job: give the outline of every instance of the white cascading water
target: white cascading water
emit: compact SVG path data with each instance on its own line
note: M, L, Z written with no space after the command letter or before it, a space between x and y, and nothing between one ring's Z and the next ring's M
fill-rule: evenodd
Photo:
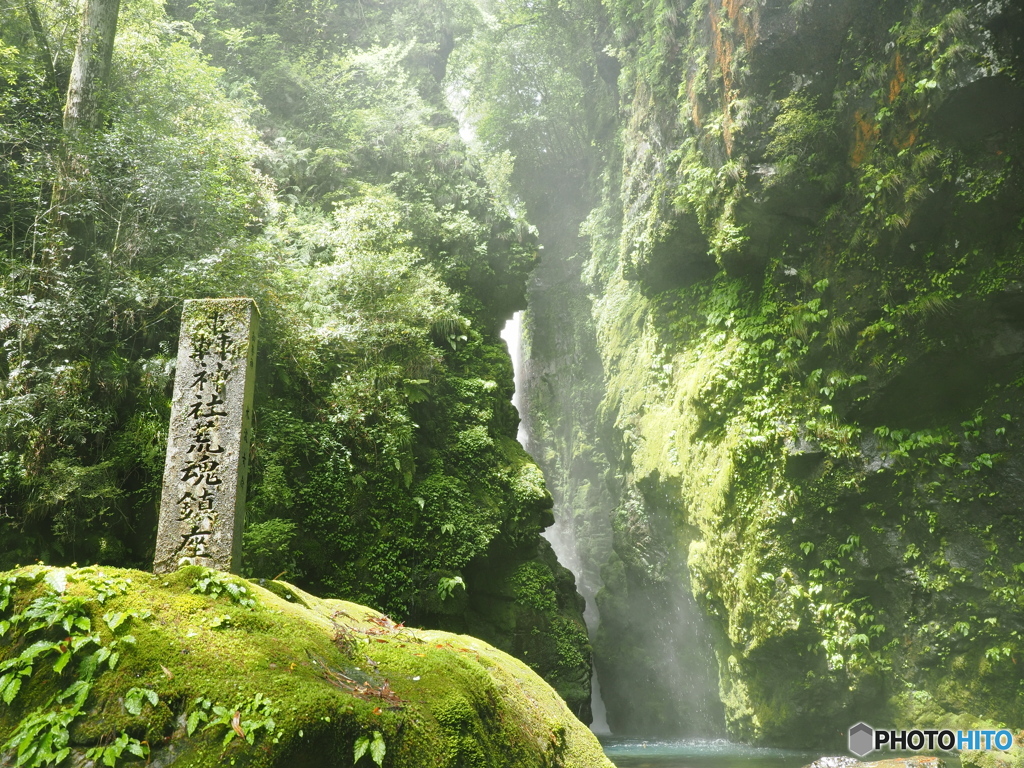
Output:
M581 580L582 569L578 549L572 535L572 529L564 515L560 515L557 505L555 509L555 524L543 533L557 555L559 562L575 575L579 590L587 600L584 618L592 637L600 619L593 590L587 590ZM507 322L500 334L507 346L513 365L515 387L512 402L520 415L517 439L526 451L530 450L529 434L525 409L522 401L523 379L522 311L517 311ZM592 675L592 707L593 721L590 727L593 732L599 734L610 734L605 707L601 694L599 682L595 670Z
M520 421L517 434L517 439L524 448L529 450L528 441L528 434L522 399L523 386L522 381L522 311L516 311L506 323L500 335L506 344L513 364L514 380L514 391L512 399L512 404L520 415Z

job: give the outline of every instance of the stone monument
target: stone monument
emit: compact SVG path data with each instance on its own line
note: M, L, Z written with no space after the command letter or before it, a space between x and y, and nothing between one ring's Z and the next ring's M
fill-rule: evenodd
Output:
M256 343L259 315L255 302L246 298L186 300L183 309L154 564L155 573L169 573L186 564L195 564L237 573L240 562L241 531L244 520L248 459L248 434L252 417Z

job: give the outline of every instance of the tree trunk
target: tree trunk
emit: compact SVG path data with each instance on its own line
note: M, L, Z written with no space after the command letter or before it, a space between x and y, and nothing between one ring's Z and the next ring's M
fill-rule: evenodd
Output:
M84 0L76 49L69 80L63 116L64 135L51 209L58 224L68 235L70 249L65 251L73 264L86 261L93 244L95 225L92 215L81 210L88 178L88 165L80 141L99 126L100 119L99 100L109 75L119 11L120 0Z
M109 74L119 11L120 0L85 0L64 111L63 125L67 140L72 143L83 131L96 127L99 115L98 108L98 95Z
M30 0L27 4L27 11L36 43L39 48L46 72L48 85L54 90L54 99L58 99L58 83L48 39L35 3Z

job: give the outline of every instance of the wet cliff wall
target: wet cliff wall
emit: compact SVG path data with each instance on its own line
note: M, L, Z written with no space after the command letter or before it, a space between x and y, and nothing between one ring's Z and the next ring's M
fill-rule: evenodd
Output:
M580 100L595 127L573 168L583 182L556 206L525 188L546 251L531 288L529 325L533 446L556 500L556 510L582 537L581 551L602 612L595 657L614 731L691 733L723 726L736 738L790 745L843 743L846 727L860 719L902 726L1002 722L1020 729L1024 535L1021 514L1024 332L1022 12L1016 4L863 0L619 2L604 3L574 66L590 101ZM712 659L709 680L694 672L702 657Z

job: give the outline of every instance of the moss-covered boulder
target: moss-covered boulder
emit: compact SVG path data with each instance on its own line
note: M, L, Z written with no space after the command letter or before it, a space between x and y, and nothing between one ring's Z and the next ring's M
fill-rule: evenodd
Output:
M524 664L474 637L407 628L363 606L337 600L322 600L282 582L256 583L193 566L167 576L110 568L61 569L37 566L0 573L0 766L111 765L145 760L156 766L250 765L255 766L488 766L610 766L594 736L574 718L556 693Z

